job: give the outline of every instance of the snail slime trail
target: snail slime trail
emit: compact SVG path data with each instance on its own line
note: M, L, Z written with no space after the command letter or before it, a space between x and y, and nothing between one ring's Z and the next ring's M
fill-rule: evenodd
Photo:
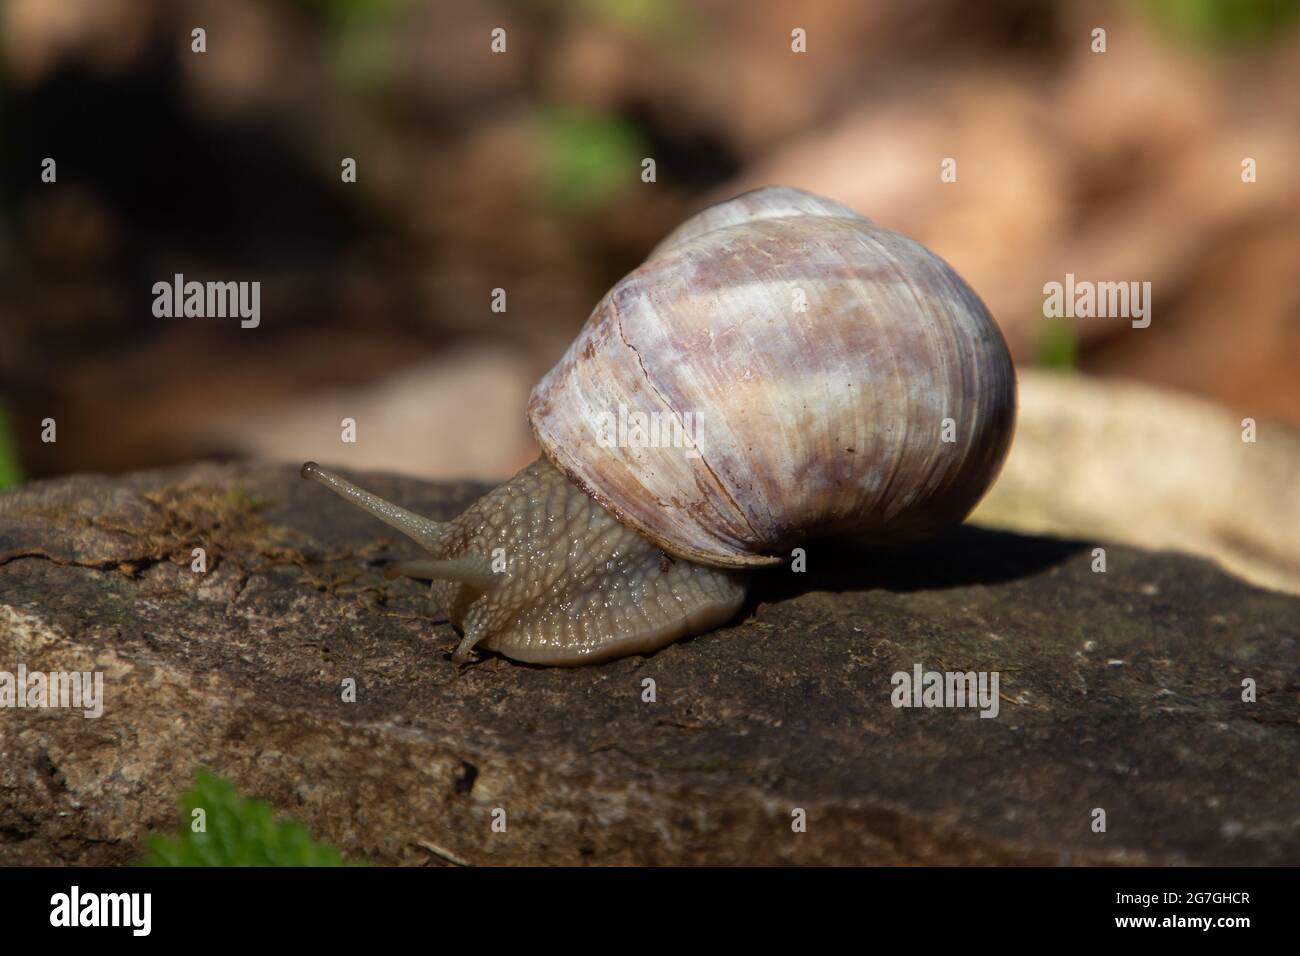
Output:
M527 413L543 457L444 524L385 502L309 462L302 472L412 538L430 555L391 570L432 581L431 592L463 637L452 658L466 661L477 646L526 662L574 665L645 651L725 624L741 608L750 569L780 564L791 549L815 538L841 538L879 547L926 537L962 521L992 484L1007 453L1015 419L1016 375L1003 337L976 294L946 263L914 241L876 225L840 203L787 187L768 187L710 207L684 222L602 298L565 354L534 388ZM619 421L697 422L702 411L709 424L681 441L634 441Z

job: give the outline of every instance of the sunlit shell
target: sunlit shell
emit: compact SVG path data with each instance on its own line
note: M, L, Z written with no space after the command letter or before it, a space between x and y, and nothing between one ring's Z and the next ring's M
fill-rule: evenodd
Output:
M878 226L835 202L780 186L752 192L712 207L683 224L599 303L567 353L534 389L528 415L544 452L562 471L631 527L678 556L724 567L774 563L792 547L820 537L850 537L868 543L891 543L926 535L963 519L994 479L1008 449L1015 412L1015 373L1003 338L977 296L947 264L912 240ZM642 421L663 426L657 431L634 427Z

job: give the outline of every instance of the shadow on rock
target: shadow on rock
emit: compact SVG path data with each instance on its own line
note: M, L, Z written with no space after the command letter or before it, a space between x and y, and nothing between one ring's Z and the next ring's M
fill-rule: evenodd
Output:
M989 585L1030 577L1062 563L1075 554L1094 546L1092 542L1012 533L962 525L928 541L898 547L870 549L843 543L825 543L808 548L807 570L799 574L790 573L789 565L756 575L749 603L778 601L811 591L841 592L880 589L903 593L977 585Z

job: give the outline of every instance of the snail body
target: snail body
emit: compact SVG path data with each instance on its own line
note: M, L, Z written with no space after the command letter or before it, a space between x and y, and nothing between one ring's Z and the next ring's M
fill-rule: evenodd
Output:
M432 593L464 636L453 657L464 660L476 646L527 662L575 665L648 650L725 623L742 606L751 569L780 563L791 548L815 539L844 538L878 546L922 538L961 521L993 482L1010 443L1015 413L1015 374L1003 338L977 296L943 261L918 244L831 201L786 187L771 187L711 207L684 223L602 299L564 356L533 390L527 414L544 456L450 522L441 525L374 498L309 462L303 476L316 478L417 540L433 556L399 570L433 580ZM682 441L627 440L621 421L630 414L634 422L665 421ZM500 547L507 570L493 574L490 557Z

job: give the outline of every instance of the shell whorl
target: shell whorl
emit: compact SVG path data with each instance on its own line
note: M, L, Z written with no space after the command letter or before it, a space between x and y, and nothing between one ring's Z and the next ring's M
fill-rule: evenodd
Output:
M752 192L705 210L678 228L602 299L565 355L533 390L528 417L545 454L567 476L627 524L672 554L711 565L739 567L775 563L788 548L817 537L845 537L881 544L925 536L964 518L995 478L1010 442L1015 412L1015 374L1005 343L979 298L947 264L916 242L884 229L835 202L782 186ZM623 432L623 422L660 422L658 434ZM690 441L666 441L664 431Z

